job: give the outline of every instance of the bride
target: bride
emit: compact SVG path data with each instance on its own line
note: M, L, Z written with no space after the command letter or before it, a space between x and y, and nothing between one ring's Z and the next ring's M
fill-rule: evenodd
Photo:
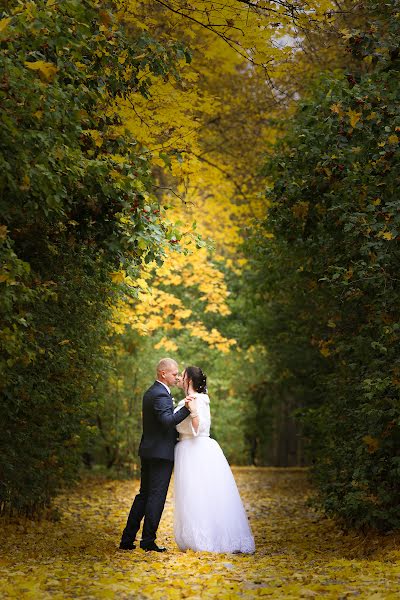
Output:
M174 530L176 542L181 550L205 551L223 553L253 553L256 549L248 521L235 481L228 463L218 443L209 437L210 431L210 403L206 387L206 377L200 368L191 366L184 370L179 387L183 388L187 396L193 397L188 407L192 414L175 427L179 433L179 441L175 447L174 488L175 507L174 516ZM185 404L183 399L174 410L177 411Z

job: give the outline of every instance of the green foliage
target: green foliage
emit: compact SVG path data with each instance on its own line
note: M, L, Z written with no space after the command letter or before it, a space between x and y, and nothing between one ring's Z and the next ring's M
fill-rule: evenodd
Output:
M163 348L154 351L154 345L161 335L143 337L128 328L124 334L109 338L109 350L113 368L99 383L96 389L99 403L95 408L91 423L97 427L96 435L88 440L85 449L87 458L94 465L105 465L109 468L113 467L123 474L134 471L138 465L137 451L141 436L141 413L143 392L154 382L156 362L167 354ZM218 441L229 461L235 465L252 463L252 448L254 444L252 433L254 407L249 398L250 389L247 377L256 366L244 364L242 353L233 350L226 356L207 345L182 332L179 338L179 350L170 354L178 361L181 371L186 366L193 364L201 366L209 377L209 392L211 401L212 423L211 435ZM183 398L183 390L173 389L172 392L177 402ZM243 368L247 375L243 378Z
M350 525L391 529L400 526L398 497L400 444L399 378L400 366L398 351L400 325L398 276L400 227L399 174L400 91L398 87L400 26L395 2L366 2L371 20L361 31L345 33L351 51L360 61L358 71L345 75L330 76L317 82L310 99L302 104L266 171L274 184L267 194L269 204L268 217L248 244L251 269L249 276L259 308L252 308L260 319L257 334L268 346L275 381L297 398L297 405L310 439L310 454L323 505L327 511L343 518Z
M156 359L154 355L154 349L149 338L139 336L137 332L127 329L126 334L110 335L108 342L107 353L113 368L99 382L96 391L98 402L91 417L91 421L95 434L87 442L85 450L88 467L103 465L109 470L112 466L123 476L137 472L139 460L137 452L142 432L142 420L141 416L143 392L154 382Z
M1 310L0 359L0 419L2 430L0 445L0 504L2 511L15 510L31 514L46 506L61 484L75 477L82 442L90 429L89 417L94 411L97 381L109 370L106 346L111 303L120 292L109 273L122 267L134 278L142 261L157 258L168 233L151 193L152 181L147 153L122 129L112 107L115 100L137 90L147 97L150 92L150 77L140 77L141 72L163 76L176 73L174 64L185 55L182 47L161 45L146 35L134 35L117 22L113 3L68 0L64 2L9 2L0 22L0 100L1 104L0 203L0 306Z

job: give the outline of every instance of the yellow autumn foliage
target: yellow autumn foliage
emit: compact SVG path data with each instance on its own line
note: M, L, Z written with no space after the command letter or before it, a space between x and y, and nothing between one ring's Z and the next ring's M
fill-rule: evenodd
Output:
M230 311L226 302L228 292L223 275L212 263L205 248L201 248L197 251L195 263L182 253L169 251L163 265L159 267L154 263L143 268L143 278L134 282L134 286L140 285L139 302L122 301L115 307L113 323L114 329L117 333L123 333L126 325L144 335L151 335L156 332L164 332L162 339L156 344L155 348L163 347L167 350L173 351L176 347L176 343L168 339L168 335L175 335L184 328L192 336L206 341L211 347L226 353L236 342L226 338L215 329L209 330L205 327L191 308L178 297L179 292L174 294L162 288L168 285L172 288L189 289L193 288L204 308L204 312L218 313L220 315L228 315ZM112 274L115 280L120 273ZM148 285L147 280L152 280L152 285Z
M39 60L34 62L25 62L25 66L30 70L37 71L44 80L48 82L52 80L55 76L59 69L52 63L47 62Z
M353 111L354 110L349 110L347 114L348 115L350 124L353 129L360 120L362 115L362 113L361 112Z
M165 3L152 0L119 0L120 18L136 33L145 31L167 42L183 42L192 54L192 63L182 61L179 67L180 80L176 81L169 77L155 79L144 66L142 76L153 80L151 98L143 98L138 92L120 101L109 110L119 113L122 129L127 128L151 155L156 183L154 191L161 205L168 205L169 220L181 223L176 229L178 239L192 232L192 223L196 222L196 231L206 240L211 240L215 248L214 254L179 243L190 252L182 255L168 252L163 267L143 275L151 284L147 293L139 293L139 303L116 308L116 326L123 330L123 322L145 335L160 330L163 340L175 337L177 329L191 328L191 321L202 322L202 314L193 314L192 307L171 300L172 289L187 289L204 303L204 312L225 316L229 314L226 285L218 263L239 274L244 262L238 251L244 237L244 229L265 213L265 201L260 191L266 186L260 174L266 154L273 146L280 133L274 124L276 118L293 110L294 103L290 98L295 81L301 87L318 67L305 53L299 52L305 31L315 32L330 26L333 3L327 0L310 0L298 3L295 13L284 2L271 9L268 3L258 3L256 7L234 0L218 4L208 0L189 2L178 0ZM211 346L227 350L235 344L222 337ZM321 47L321 61L331 59L332 50ZM300 203L298 217L303 218L308 203ZM207 330L205 340L216 339ZM162 290L168 283L168 293Z
M12 20L11 16L0 20L0 34L1 34L6 31L8 27Z
M368 535L342 531L329 519L310 509L306 502L312 492L307 483L305 469L285 469L240 467L233 470L256 541L255 555L239 555L187 552L180 552L173 538L173 484L170 489L158 534L158 541L170 550L165 554L145 553L139 548L130 552L118 551L118 544L132 500L138 489L138 482L87 479L73 491L68 491L56 501L62 516L60 520L35 522L21 520L3 524L0 534L0 596L6 600L15 598L19 600L137 598L144 600L220 600L253 599L264 597L286 600L297 600L301 598L325 598L329 600L348 598L398 600L398 590L400 550L400 534L377 535L372 532Z

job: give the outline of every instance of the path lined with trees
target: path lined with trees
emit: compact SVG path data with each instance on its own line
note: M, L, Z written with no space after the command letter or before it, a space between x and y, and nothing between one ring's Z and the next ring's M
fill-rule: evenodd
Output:
M278 2L159 2L155 0L7 2L2 3L0 18L0 345L0 515L16 537L39 516L51 517L57 495L79 479L83 463L95 473L103 468L134 474L140 430L140 399L159 357L172 353L182 364L199 363L208 374L213 413L213 432L233 465L309 465L320 507L346 527L390 533L399 528L400 431L399 396L399 199L400 89L398 84L400 27L398 0ZM257 493L250 470L242 481ZM302 527L312 527L308 514L301 508ZM260 527L273 527L273 521L264 516ZM122 484L112 484L110 490L127 490ZM298 480L288 477L294 491Z

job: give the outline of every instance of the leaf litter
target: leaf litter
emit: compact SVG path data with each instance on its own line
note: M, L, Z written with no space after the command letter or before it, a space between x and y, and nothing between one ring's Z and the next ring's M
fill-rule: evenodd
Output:
M138 485L138 481L116 481L86 478L74 489L59 497L56 503L61 515L61 520L36 522L25 520L3 522L0 534L0 598L53 599L79 598L86 599L156 600L245 599L264 597L284 599L307 598L336 598L398 599L400 587L400 534L381 535L342 531L335 522L310 508L307 501L312 493L305 469L287 469L236 467L234 473L256 540L256 554L250 555L180 552L173 538L173 485L171 485L158 535L158 543L167 545L169 552L164 554L144 553L139 547L133 551L118 551L119 539Z

